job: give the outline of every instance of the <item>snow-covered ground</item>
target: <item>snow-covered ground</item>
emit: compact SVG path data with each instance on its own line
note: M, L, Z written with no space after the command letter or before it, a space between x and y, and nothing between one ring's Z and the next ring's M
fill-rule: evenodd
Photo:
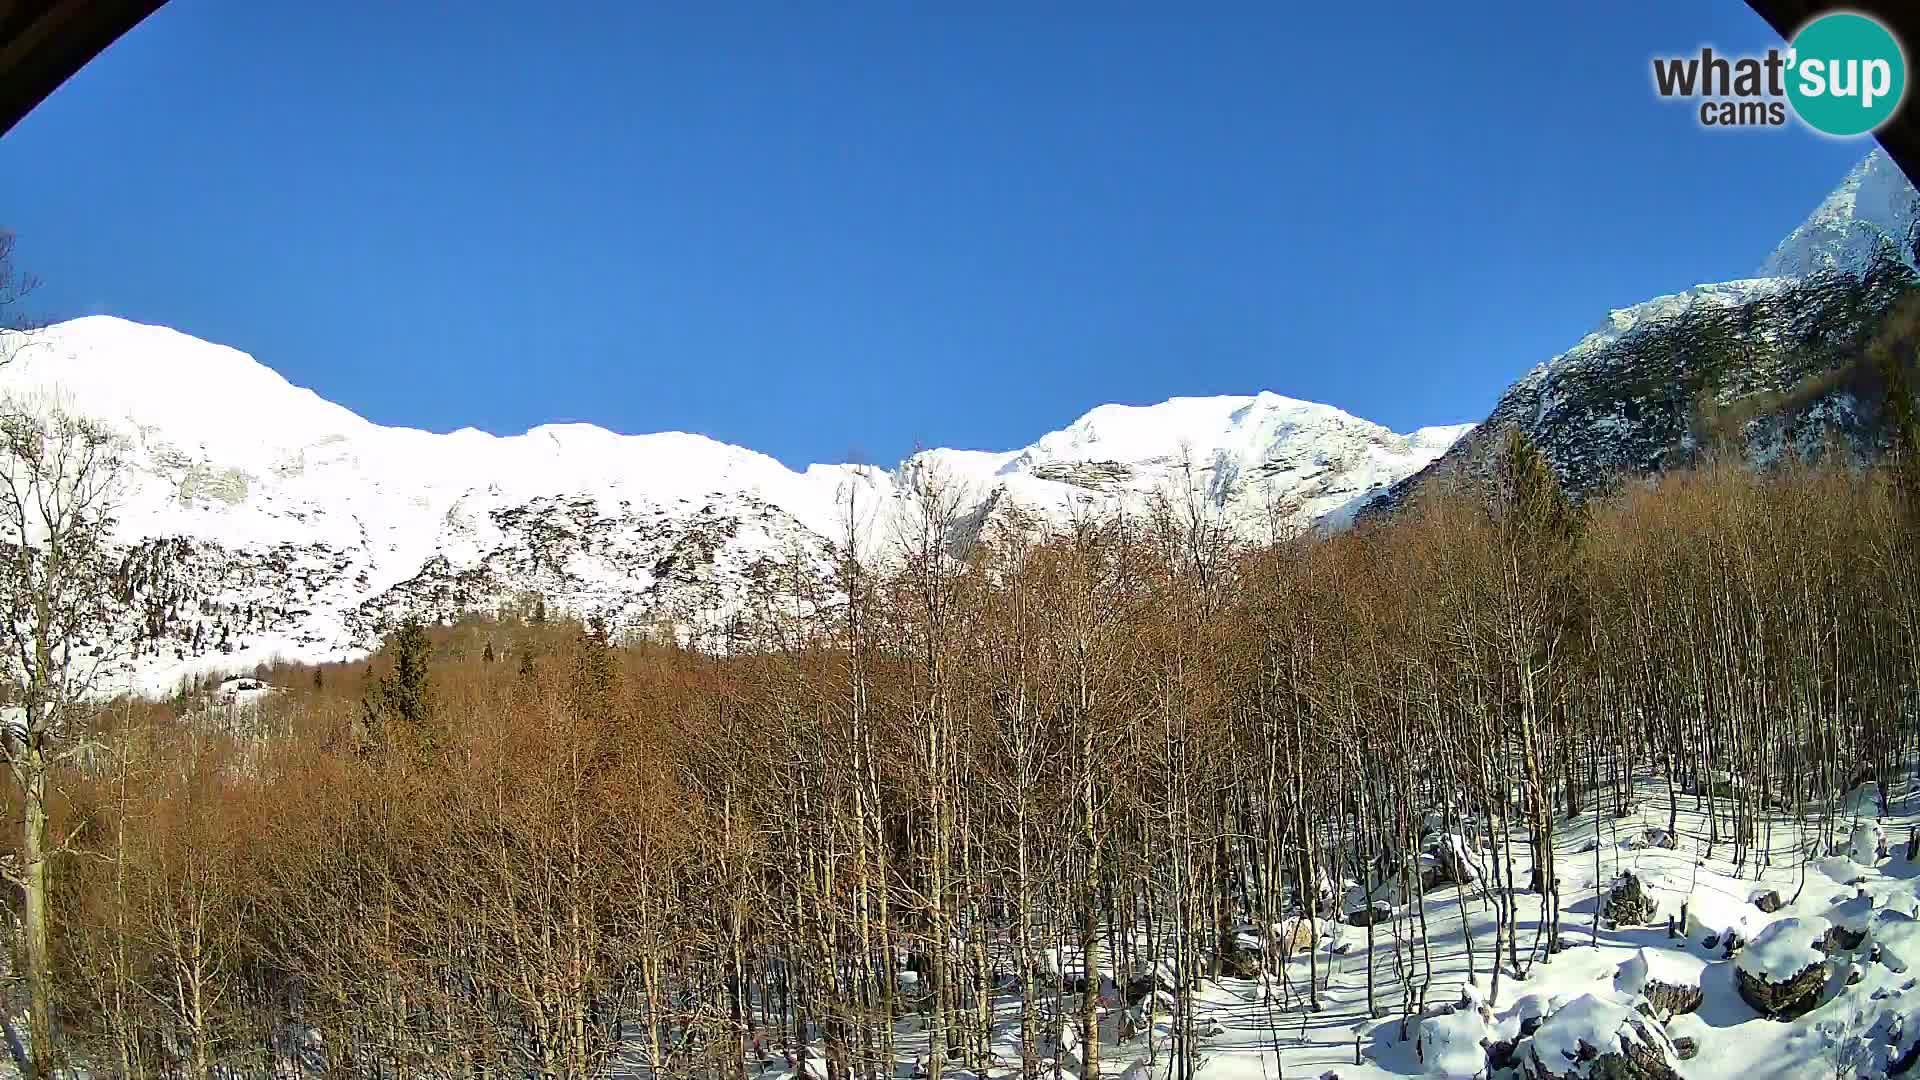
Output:
M1889 816L1878 821L1864 791L1840 816L1834 855L1814 850L1817 837L1784 819L1762 826L1744 867L1735 868L1723 811L1721 841L1709 856L1707 820L1691 796L1681 796L1676 848L1645 846L1646 830L1667 827L1665 788L1647 786L1629 817L1600 814L1597 846L1593 812L1558 824L1556 847L1563 885L1562 952L1534 965L1524 981L1505 973L1496 999L1489 966L1495 943L1493 894L1471 885L1463 905L1450 885L1424 898L1433 970L1425 1014L1402 1028L1402 991L1392 922L1377 925L1371 951L1363 928L1322 920L1317 948L1320 1012L1306 1010L1309 960L1303 951L1286 963L1284 979L1203 978L1193 992L1201 1078L1244 1080L1333 1075L1348 1080L1416 1076L1455 1077L1536 1075L1487 1067L1489 1044L1522 1069L1546 1067L1553 1076L1609 1076L1593 1058L1628 1044L1692 1080L1884 1076L1920 1042L1920 990L1910 966L1920 962L1920 921L1914 920L1920 865L1905 858L1905 839L1920 822L1920 799L1898 797ZM1171 999L1162 993L1152 1034L1118 1040L1119 1004L1107 1010L1102 1076L1172 1076ZM1783 982L1811 963L1819 968L1818 1005L1794 1020L1769 1019L1741 997L1737 969ZM984 1072L951 1065L945 1074L958 1080L1018 1075L1018 993L996 997L995 1064ZM1652 926L1593 924L1611 884L1630 871L1658 903ZM1697 1007L1666 1019L1641 1010L1649 989L1662 984L1700 991ZM899 1029L900 1076L912 1075L929 1045L923 1020L910 1017ZM801 1075L771 1043L750 1065L750 1075L782 1080ZM1539 925L1540 897L1517 893L1523 959ZM1864 931L1851 947L1828 936L1828 926ZM1375 970L1377 1019L1367 1011L1368 966ZM1065 1075L1079 1075L1070 1037L1062 1057ZM1769 913L1754 898L1777 891L1783 905ZM1669 937L1666 918L1684 913L1685 933ZM812 1076L825 1076L820 1045L813 1045ZM1518 881L1526 877L1523 845L1516 842ZM1412 958L1410 975L1424 977L1424 958ZM1742 944L1731 959L1725 944L1730 933ZM1468 970L1468 935L1478 967Z

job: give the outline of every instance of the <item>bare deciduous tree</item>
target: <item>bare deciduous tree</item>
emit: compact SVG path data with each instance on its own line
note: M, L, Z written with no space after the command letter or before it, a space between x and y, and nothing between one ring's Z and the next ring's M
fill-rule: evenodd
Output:
M62 845L49 836L49 783L52 772L74 745L68 738L75 711L88 700L116 651L115 570L111 539L121 468L119 442L110 430L48 397L0 400L0 637L4 638L7 686L11 701L3 732L6 763L22 808L21 859L14 876L23 896L23 945L31 1003L29 1060L19 1061L24 1075L41 1080L51 1075L53 1052L49 910L50 862ZM19 1058L18 1038L9 1040Z

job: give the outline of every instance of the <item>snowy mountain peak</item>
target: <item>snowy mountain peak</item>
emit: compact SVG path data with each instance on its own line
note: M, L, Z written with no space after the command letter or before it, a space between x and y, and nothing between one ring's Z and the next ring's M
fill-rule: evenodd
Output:
M1782 293L1807 276L1828 272L1857 273L1867 268L1878 255L1889 254L1914 266L1920 238L1920 193L1882 149L1875 149L1853 168L1834 191L1778 245L1753 278L1702 284L1610 311L1603 320L1565 352L1535 367L1522 381L1543 379L1551 369L1565 368L1604 351L1634 333L1697 310L1734 308Z
M1600 490L1626 476L1652 475L1693 461L1704 448L1736 439L1755 463L1843 443L1866 455L1878 444L1872 421L1879 411L1856 400L1852 381L1833 377L1862 350L1878 316L1903 287L1898 274L1866 274L1882 257L1920 266L1920 193L1884 152L1877 149L1865 157L1764 262L1757 277L1697 286L1616 309L1564 352L1536 366L1506 389L1487 418L1430 466L1369 505L1381 510L1397 506L1435 474L1486 476L1503 432L1518 427L1548 455L1564 483L1579 494Z
M1425 451L1430 451L1437 456L1449 448L1474 429L1477 425L1470 423L1450 425L1437 425L1420 427L1406 437L1411 445Z
M797 472L764 454L687 432L623 435L588 423L550 423L504 437L469 427L445 434L377 425L289 381L247 354L166 328L95 316L0 341L13 358L0 372L0 391L57 393L70 408L118 427L126 437L131 472L120 519L128 566L141 568L128 618L140 624L138 655L125 677L159 691L195 667L240 671L271 658L339 658L365 650L404 613L444 619L537 592L560 609L604 616L626 631L717 632L769 617L768 583L813 580L816 595L827 594L850 494L856 498L863 556L888 558L896 515L911 513L934 470L959 484L969 528L1018 507L1021 520L1062 523L1086 506L1139 513L1173 491L1198 489L1228 524L1264 537L1279 519L1295 528L1346 520L1359 505L1441 454L1467 427L1425 428L1406 436L1332 408L1271 393L1099 407L1021 450L928 450L892 469L819 464Z
M1132 459L1148 459L1179 453L1183 439L1190 450L1198 454L1287 423L1337 423L1355 419L1340 410L1263 391L1255 396L1180 397L1149 405L1106 404L1093 409L1065 429L1043 436L1033 447L1043 455L1072 458L1093 454Z
M1440 455L1471 426L1431 427L1406 436L1329 406L1262 391L1252 396L1182 397L1148 405L1107 404L1094 408L1067 427L1043 436L1025 449L1002 453L943 450L927 451L902 464L904 482L934 469L990 500L1011 499L1015 504L1060 510L1091 501L1118 509L1142 509L1179 492L1198 491L1233 524L1250 534L1271 526L1270 509L1278 505L1294 525L1341 524L1379 491Z
M266 467L290 448L363 434L372 426L355 414L291 383L271 368L236 349L214 345L166 327L142 324L108 316L89 316L26 337L9 333L4 384L9 391L56 391L71 398L80 410L106 421L122 423L144 443L154 436L252 467Z
M1420 439L1402 435L1333 407L1264 391L1252 396L1179 397L1151 405L1106 404L1093 409L1066 428L1044 436L1016 457L1015 462L1114 460L1192 464L1205 467L1221 456L1248 461L1270 460L1281 447L1336 435L1373 441L1401 450L1442 440L1451 428L1426 428Z
M1884 150L1876 147L1797 229L1788 236L1760 267L1759 276L1798 278L1825 271L1857 271L1865 268L1879 252L1887 251L1910 263L1914 262L1916 242L1920 242L1920 194Z

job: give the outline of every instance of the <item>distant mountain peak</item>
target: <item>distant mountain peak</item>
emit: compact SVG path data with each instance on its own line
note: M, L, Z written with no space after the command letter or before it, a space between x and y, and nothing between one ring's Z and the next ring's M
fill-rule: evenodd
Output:
M1916 225L1920 223L1920 193L1884 150L1875 147L1801 225L1794 229L1759 268L1760 277L1801 278L1828 271L1859 272L1884 252L1911 264L1915 262Z
M1624 477L1652 475L1694 461L1709 447L1739 447L1757 464L1843 445L1862 457L1874 454L1879 436L1870 380L1848 379L1881 315L1913 282L1920 241L1920 192L1882 150L1868 154L1779 245L1753 278L1700 285L1614 310L1566 351L1536 366L1508 387L1486 419L1428 467L1368 505L1388 511L1436 476L1485 477L1508 428L1525 430L1576 495L1600 490Z

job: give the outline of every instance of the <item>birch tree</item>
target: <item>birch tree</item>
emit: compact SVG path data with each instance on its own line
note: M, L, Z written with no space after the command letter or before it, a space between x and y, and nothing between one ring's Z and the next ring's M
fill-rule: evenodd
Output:
M51 862L61 846L49 838L49 780L54 769L73 748L67 737L74 715L100 685L108 664L117 655L115 562L111 542L122 463L119 441L105 426L75 414L57 400L44 396L0 400L0 605L4 605L5 665L9 699L1 750L22 809L20 862L13 876L23 896L22 935L30 1002L30 1044L24 1059L17 1037L8 1043L24 1075L39 1080L51 1077L54 1062L49 909Z

